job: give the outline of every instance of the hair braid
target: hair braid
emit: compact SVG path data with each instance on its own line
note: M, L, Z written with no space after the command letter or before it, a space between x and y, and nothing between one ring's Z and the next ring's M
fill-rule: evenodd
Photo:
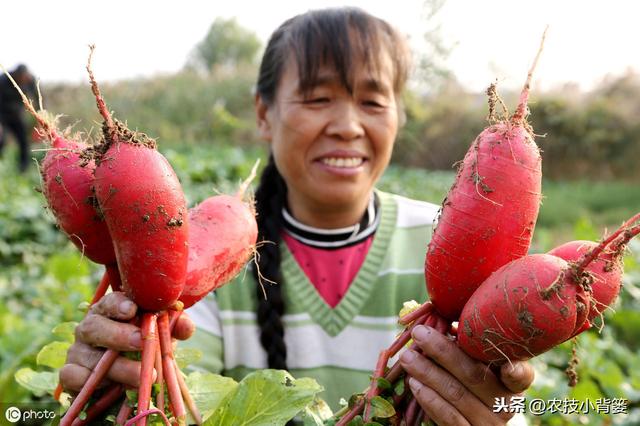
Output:
M281 239L280 233L282 228L281 210L285 203L286 191L286 184L276 168L272 155L262 174L259 185L255 194L259 241L266 242L258 247L258 268L254 268L252 273L257 283L256 289L257 303L257 319L260 329L260 341L268 356L268 368L286 369L286 357L287 353L284 341L284 329L281 317L284 312L284 302L281 288L283 281L280 265L281 261L279 246ZM261 280L258 274L270 281Z

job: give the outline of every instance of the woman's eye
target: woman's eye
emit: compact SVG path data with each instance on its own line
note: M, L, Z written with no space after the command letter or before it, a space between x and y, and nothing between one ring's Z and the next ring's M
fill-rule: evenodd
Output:
M362 104L368 107L378 108L382 108L385 106L379 102L375 100L364 100Z
M331 100L327 97L315 97L317 98L313 98L305 99L304 102L306 104L320 104L327 103Z

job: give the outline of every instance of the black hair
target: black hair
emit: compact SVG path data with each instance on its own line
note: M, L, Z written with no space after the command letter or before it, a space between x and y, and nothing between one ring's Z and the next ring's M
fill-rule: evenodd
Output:
M307 93L314 88L320 66L327 65L334 67L343 86L351 93L353 86L354 61L362 61L374 74L380 71L379 54L385 52L390 56L393 68L393 88L396 93L401 92L407 79L410 55L405 39L387 23L357 8L333 8L310 11L287 20L273 33L264 52L257 82L257 94L267 106L273 104L280 79L287 61L294 57L298 68L301 93ZM286 349L282 319L285 309L281 288L283 284L279 246L281 242L282 218L281 211L286 202L287 186L277 169L272 154L269 161L262 174L256 193L256 206L259 240L267 243L259 244L257 260L258 266L252 272L258 284L256 288L257 304L257 319L260 329L260 341L267 354L269 368L286 369ZM260 279L259 274L267 280Z

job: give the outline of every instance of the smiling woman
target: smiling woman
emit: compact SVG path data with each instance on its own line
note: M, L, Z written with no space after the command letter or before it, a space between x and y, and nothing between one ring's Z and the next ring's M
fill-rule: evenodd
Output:
M260 95L256 98L260 136L269 142L276 166L287 183L287 202L293 216L310 225L322 228L333 228L351 225L358 221L370 198L373 186L388 165L398 126L398 111L392 84L393 70L388 55L384 55L376 84L366 84L373 79L360 59L354 66L354 73L358 78L352 90L341 84L338 74L325 65L320 70L319 83L306 92L301 89L298 68L293 60L288 60L275 100L271 105L265 103Z

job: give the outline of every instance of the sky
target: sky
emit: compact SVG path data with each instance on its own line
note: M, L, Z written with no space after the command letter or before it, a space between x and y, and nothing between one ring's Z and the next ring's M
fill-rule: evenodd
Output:
M545 47L534 78L534 86L549 89L571 83L587 90L607 76L618 76L630 70L640 70L640 57L637 44L640 40L639 3L625 0L446 0L434 18L428 20L424 0L364 0L332 1L308 0L284 1L213 0L207 1L122 0L96 1L92 0L20 1L3 2L0 29L0 63L8 68L24 62L44 82L87 82L85 67L90 44L97 45L92 68L99 82L176 72L183 66L193 48L205 35L216 17L236 18L241 25L255 32L264 44L275 28L287 18L310 9L345 5L358 6L388 21L408 36L415 49L422 49L424 34L438 27L444 41L452 50L445 64L465 87L480 92L496 79L506 88L521 86L537 50L544 27L549 25Z

